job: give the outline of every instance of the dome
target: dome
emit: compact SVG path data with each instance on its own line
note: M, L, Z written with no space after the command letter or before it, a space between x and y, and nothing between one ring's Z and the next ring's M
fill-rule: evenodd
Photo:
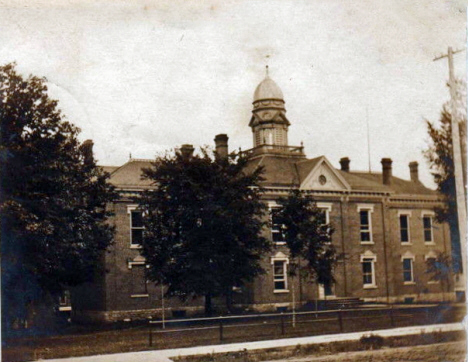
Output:
M283 94L281 90L277 84L267 75L263 81L258 85L254 93L254 102L264 99L279 99L283 100Z

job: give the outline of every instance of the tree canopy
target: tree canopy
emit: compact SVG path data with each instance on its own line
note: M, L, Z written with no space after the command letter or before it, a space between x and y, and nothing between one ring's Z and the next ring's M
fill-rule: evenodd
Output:
M292 189L287 197L277 200L280 207L276 215L276 223L282 225L283 236L290 251L290 256L293 261L293 272L295 267L294 263L298 263L299 259L304 259L307 263L307 269L318 284L329 285L334 282L333 269L337 258L335 250L331 242L331 237L333 230L329 224L327 224L323 210L318 208L312 196L305 193L297 189Z
M445 201L444 206L436 209L436 215L439 222L448 222L450 226L453 250L453 254L456 270L460 261L457 211L452 142L451 111L448 103L443 106L440 118L438 122L434 122L426 121L430 138L430 143L428 149L424 152L425 158L429 161L435 183L439 192L445 196ZM459 127L461 147L464 184L466 184L466 118L465 104L466 83L461 81L457 81L458 91L457 110L461 116Z
M450 256L443 252L438 252L435 258L426 258L426 272L429 276L431 281L441 282L444 287L445 285L445 293L450 291L451 282L454 274L452 259Z
M144 170L145 177L154 181L155 188L145 192L138 201L144 216L145 233L142 245L143 253L149 266L148 275L149 279L168 286L167 295L185 298L196 296L205 296L205 313L211 314L211 297L224 296L229 309L233 287L240 287L263 271L260 261L262 256L270 247L270 243L260 234L266 222L262 217L267 206L260 200L262 190L260 186L262 169L258 169L250 173L243 172L248 160L243 154L233 153L226 158L217 157L204 148L199 154L189 155L179 152L168 154L157 159L152 168Z
M14 63L0 67L0 132L1 192L0 196L2 261L2 294L4 322L26 318L26 308L46 295L55 295L68 287L92 280L99 264L99 258L112 240L113 229L105 223L108 216L105 205L115 197L112 187L107 182L108 175L95 165L90 148L81 145L77 138L79 130L66 120L59 110L57 101L49 98L45 79L32 76L24 78L16 71Z

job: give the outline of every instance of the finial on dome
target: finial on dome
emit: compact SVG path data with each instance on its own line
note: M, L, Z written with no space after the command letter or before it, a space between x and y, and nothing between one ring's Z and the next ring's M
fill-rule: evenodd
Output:
M266 77L270 76L269 75L269 67L270 66L266 65Z

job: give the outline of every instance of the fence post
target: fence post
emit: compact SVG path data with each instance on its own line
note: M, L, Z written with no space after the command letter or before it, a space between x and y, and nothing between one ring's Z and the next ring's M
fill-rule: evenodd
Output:
M152 327L150 323L149 328L149 346L151 347L153 346L153 342Z
M221 342L223 339L223 323L221 318L219 325L219 336Z
M281 314L281 334L284 335L285 333L284 318L283 311Z
M340 330L341 334L343 331L343 322L342 311L340 308L338 311L338 318Z

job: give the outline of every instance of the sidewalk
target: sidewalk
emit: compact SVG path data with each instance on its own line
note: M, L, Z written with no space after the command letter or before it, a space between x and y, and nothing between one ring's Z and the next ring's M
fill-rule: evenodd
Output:
M103 355L57 359L50 359L45 361L52 362L151 362L169 362L171 357L233 352L245 350L254 350L276 348L294 346L299 344L304 345L357 340L363 336L372 333L385 337L411 335L424 333L458 331L465 329L462 323L453 323L451 324L443 324L420 326L415 326L391 329L348 333L306 337L279 339L263 341L237 343L229 344L204 346L174 349L145 351Z

